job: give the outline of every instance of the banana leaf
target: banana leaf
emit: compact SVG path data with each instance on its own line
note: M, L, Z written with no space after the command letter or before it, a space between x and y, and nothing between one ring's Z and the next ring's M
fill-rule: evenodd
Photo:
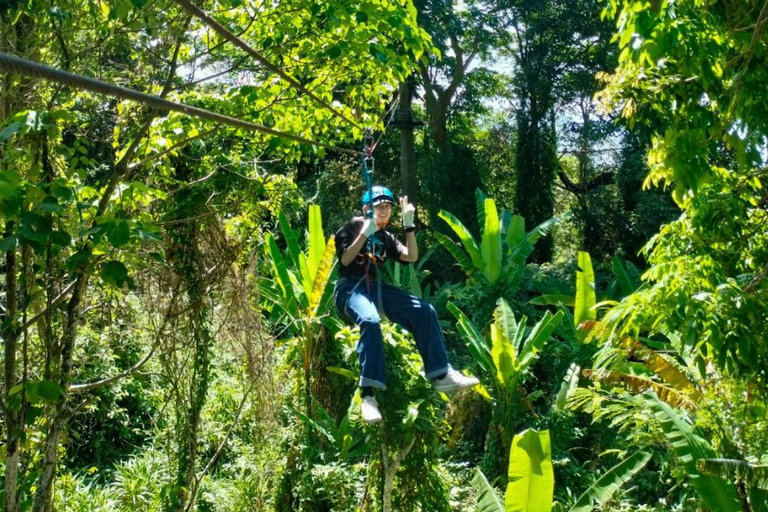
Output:
M655 373L672 388L683 392L690 396L693 403L700 403L703 399L703 397L695 384L670 361L662 355L647 347L635 339L628 336L623 336L621 342L622 346L641 360L651 370Z
M551 305L555 306L559 304L562 304L569 307L574 307L575 303L575 300L573 296L556 294L546 294L534 298L528 301L529 304L536 305Z
M513 215L510 225L506 233L506 241L510 250L518 246L525 236L525 219L519 215Z
M596 303L595 284L594 272L589 254L586 252L578 252L578 267L576 281L576 295L574 317L574 322L577 327L584 322L596 320L596 313L594 307Z
M480 249L468 229L458 219L448 212L441 210L438 215L441 218L449 225L459 238L465 249L475 269L479 271L483 271L483 258L481 254Z
M554 476L551 458L550 436L548 430L541 431L527 430L514 437L511 449L505 503L506 512L550 512L553 502Z
M564 411L568 398L573 390L578 386L581 367L575 363L571 363L567 371L557 395L555 404L558 411Z
M482 239L482 237L485 224L485 201L487 197L479 188L475 190L476 204L478 226L479 226L481 230L480 235Z
M513 313L509 305L503 298L499 298L494 313L495 324L496 322L508 340L512 340L517 337L518 326Z
M474 476L471 483L475 490L477 495L476 512L505 512L504 502L498 495L496 491L490 484L480 469L476 468Z
M649 407L660 423L670 445L683 466L695 489L707 507L718 512L741 512L741 507L738 496L732 484L716 476L703 474L696 468L697 460L715 458L715 453L707 441L695 433L693 426L686 421L669 405L662 401L653 393L646 393L644 397Z
M734 459L726 459L719 458L715 459L701 459L697 461L697 469L704 474L717 476L727 480L742 480L752 486L762 490L768 490L768 465L753 465L745 461Z
M671 388L645 377L614 372L598 372L586 369L582 372L585 377L594 379L608 386L619 386L639 394L650 390L654 391L660 400L673 407L681 407L689 409L693 408L693 405L687 396Z
M447 308L457 320L457 327L461 335L465 342L470 353L478 364L491 376L495 375L495 370L491 354L491 350L486 339L459 308L452 303L448 301Z
M631 455L609 470L603 475L584 492L575 503L569 512L589 512L603 505L611 499L615 492L631 479L636 473L643 469L652 456L649 452L639 451Z
M515 362L515 350L498 322L491 323L491 352L493 363L496 369L495 376L501 387L506 388L512 383L516 381L515 376L516 371Z
M294 267L299 268L299 254L302 252L299 245L296 233L290 226L289 221L282 210L278 213L278 218L282 233L285 238L288 248L288 252Z
M435 232L434 235L438 242L449 251L449 252L454 258L462 269L467 275L470 275L476 271L482 270L482 265L477 268L467 255L461 248L461 247L448 237L439 232Z
M492 199L486 199L484 204L485 208L485 220L483 232L481 240L481 250L483 265L483 271L487 281L491 284L495 284L499 279L503 265L502 256L502 248L500 226L497 209L495 203Z
M267 234L266 239L266 252L273 270L275 276L275 280L279 287L281 294L281 301L277 304L294 319L299 317L298 304L294 291L293 285L291 280L283 257L274 239L271 234Z
M560 323L563 317L563 313L559 311L553 316L548 310L542 319L536 324L526 340L518 354L517 363L517 367L518 371L525 371L536 354L544 345L554 330Z
M322 222L321 211L319 205L310 205L309 210L309 237L308 260L308 264L310 275L313 281L323 258L326 248L325 240L322 227Z
M335 241L334 237L330 237L327 244L325 244L325 249L316 272L312 290L309 299L309 312L311 316L316 316L321 299L324 293L335 263Z

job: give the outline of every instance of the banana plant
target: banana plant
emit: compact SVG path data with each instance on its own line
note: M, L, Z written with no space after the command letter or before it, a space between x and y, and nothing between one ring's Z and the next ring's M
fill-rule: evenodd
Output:
M525 220L520 215L513 215L505 209L499 214L494 200L486 197L478 188L476 196L478 223L481 227L479 244L463 223L447 211L441 210L439 215L460 239L461 246L450 238L440 233L435 233L438 242L446 248L455 259L467 276L478 276L490 285L495 285L503 280L512 292L518 288L525 268L525 262L532 252L537 241L550 232L555 225L570 216L570 212L555 217L541 224L528 233L525 232Z
M500 497L480 470L476 469L472 484L477 492L477 512L562 512L566 510L562 504L553 501L554 478L552 465L549 432L527 430L520 434L516 435L511 450L508 474L509 480L504 499ZM639 451L632 454L606 472L599 478L573 503L567 512L588 512L600 507L612 499L615 493L646 465L652 455L645 451Z
M527 317L523 315L519 323L505 299L499 299L494 314L494 320L489 329L489 334L485 337L479 330L457 306L449 302L447 307L457 320L457 326L468 347L470 353L478 364L490 378L495 392L492 398L498 400L507 399L518 390L520 379L537 358L544 345L563 317L562 311L555 314L547 312L526 336ZM484 388L478 387L482 394Z
M273 279L264 281L260 289L262 296L285 314L294 335L295 347L304 376L304 395L306 406L306 414L310 417L311 396L310 392L311 376L317 348L317 340L320 334L323 314L328 307L330 294L327 286L335 265L335 240L332 236L326 241L323 234L320 206L311 205L309 211L309 224L307 250L300 249L298 234L291 227L282 211L278 214L279 223L287 245L287 255L283 254L272 235L266 234L265 255L273 271Z

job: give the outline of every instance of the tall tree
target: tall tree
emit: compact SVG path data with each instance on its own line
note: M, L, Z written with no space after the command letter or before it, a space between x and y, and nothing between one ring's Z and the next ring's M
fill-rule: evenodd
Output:
M596 86L584 83L583 76L595 71L595 48L605 45L607 38L605 23L601 24L599 6L593 2L554 0L516 1L500 3L500 30L505 31L507 51L514 57L516 66L513 79L513 94L516 104L515 111L517 130L516 164L517 180L515 208L532 227L552 217L554 210L553 187L558 168L557 145L557 108L589 93ZM539 261L551 259L552 243L551 239L537 247L534 258ZM573 80L581 74L582 80ZM580 82L581 88L573 87Z

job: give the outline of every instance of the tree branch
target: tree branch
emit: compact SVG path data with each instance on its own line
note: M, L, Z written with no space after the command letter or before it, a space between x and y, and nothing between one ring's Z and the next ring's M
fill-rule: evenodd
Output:
M557 172L559 178L563 184L564 188L570 192L578 195L583 194L600 187L611 184L615 181L612 173L604 173L585 183L574 183L562 170Z
M80 393L99 388L121 379L128 376L142 368L150 359L154 353L155 348L154 345L147 355L140 361L130 368L119 374L94 382L82 384L75 384L70 386L69 390L74 393Z

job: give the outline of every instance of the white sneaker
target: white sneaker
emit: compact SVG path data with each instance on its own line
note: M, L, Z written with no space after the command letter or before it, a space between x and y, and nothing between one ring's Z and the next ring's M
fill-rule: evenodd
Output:
M450 392L472 387L480 383L477 378L470 376L466 376L454 369L450 369L442 379L435 379L434 381L435 389L440 392Z
M362 399L360 410L363 421L369 424L378 423L382 421L382 417L378 407L378 404L374 396L367 396Z

